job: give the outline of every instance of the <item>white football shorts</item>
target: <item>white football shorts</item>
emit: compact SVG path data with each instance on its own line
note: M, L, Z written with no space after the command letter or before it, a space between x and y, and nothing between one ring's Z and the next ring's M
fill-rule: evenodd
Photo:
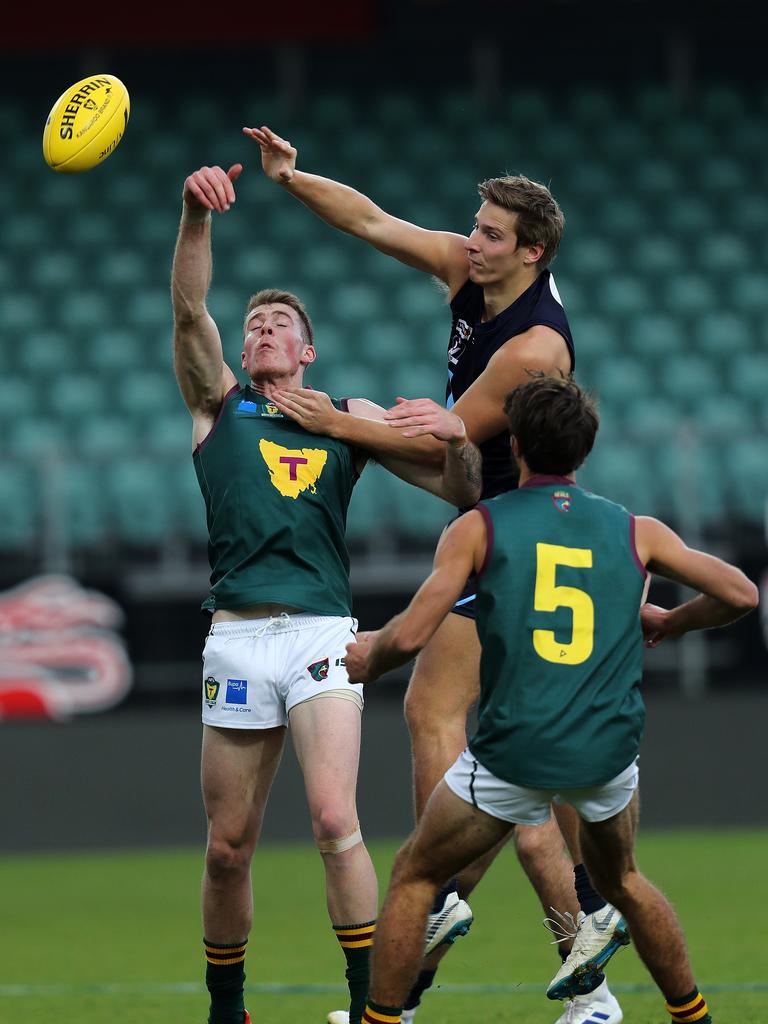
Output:
M606 820L617 814L627 806L638 785L639 773L636 759L618 775L602 785L586 788L551 790L518 786L498 778L477 761L467 746L444 776L444 781L457 796L493 817L516 824L537 825L547 822L550 817L550 806L553 801L571 804L584 820L594 822Z
M216 623L211 627L203 651L202 721L205 725L242 729L263 729L287 725L289 712L296 705L319 696L331 695L351 700L363 709L363 685L350 683L345 666L346 644L355 639L357 622L354 618L283 613L279 616Z

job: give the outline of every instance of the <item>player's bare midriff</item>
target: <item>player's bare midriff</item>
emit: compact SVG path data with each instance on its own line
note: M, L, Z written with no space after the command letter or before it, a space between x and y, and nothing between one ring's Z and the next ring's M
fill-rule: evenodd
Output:
M214 612L212 618L212 623L231 621L240 621L280 615L282 613L294 614L301 613L302 609L288 605L269 603L260 603L232 610L228 609L219 609Z

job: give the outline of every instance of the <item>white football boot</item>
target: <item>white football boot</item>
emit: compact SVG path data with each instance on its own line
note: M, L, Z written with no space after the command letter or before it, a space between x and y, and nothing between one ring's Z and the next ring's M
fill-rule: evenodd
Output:
M554 1024L620 1024L623 1020L623 1013L615 997L610 992L605 980L593 991L583 995L578 995L564 1002L564 1011Z
M442 944L451 944L460 936L464 935L468 932L473 920L473 914L468 904L459 898L458 894L454 891L448 894L441 910L428 916L424 954L428 954Z
M570 925L575 924L575 932L570 933L573 937L573 946L570 953L548 987L547 996L551 999L570 999L596 991L602 980L602 970L614 954L631 940L625 920L615 907L607 903L603 908L588 915L579 910L575 923L571 914L562 915L555 911L562 922L570 918ZM551 919L547 919L544 924L553 931ZM560 924L560 928L567 933L567 928Z

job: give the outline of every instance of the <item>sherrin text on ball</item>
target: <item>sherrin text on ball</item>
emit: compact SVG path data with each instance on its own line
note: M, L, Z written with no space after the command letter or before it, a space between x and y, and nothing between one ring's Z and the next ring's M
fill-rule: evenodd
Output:
M55 103L46 122L43 138L43 154L48 165L57 172L74 173L88 170L100 163L115 150L125 131L130 112L130 102L126 86L112 74L96 74L83 79L66 90Z

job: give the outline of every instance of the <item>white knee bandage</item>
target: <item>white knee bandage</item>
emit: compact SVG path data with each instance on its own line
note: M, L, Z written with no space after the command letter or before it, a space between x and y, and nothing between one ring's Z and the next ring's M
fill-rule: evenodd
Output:
M316 844L318 849L321 853L336 854L344 852L349 849L362 842L362 835L358 822L354 829L343 836L332 839L317 839Z

